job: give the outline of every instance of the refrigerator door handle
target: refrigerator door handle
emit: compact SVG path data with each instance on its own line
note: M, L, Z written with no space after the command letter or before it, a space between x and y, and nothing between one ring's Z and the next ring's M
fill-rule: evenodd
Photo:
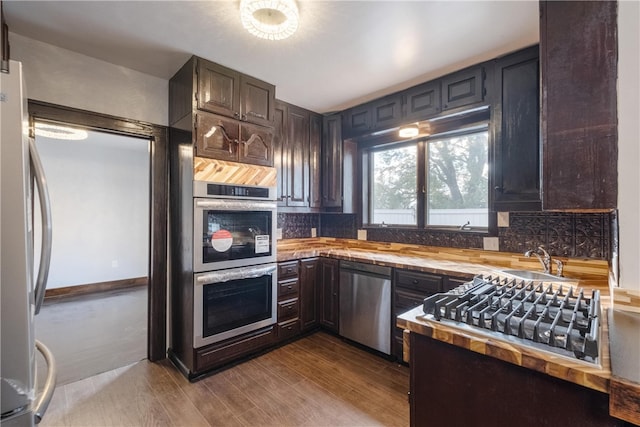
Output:
M52 245L52 227L50 203L46 179L41 161L33 138L29 138L29 147L30 157L33 168L35 181L40 199L41 214L42 220L42 239L40 259L40 263L35 286L35 314L38 314L44 299L50 264Z
M38 424L42 419L51 401L56 386L57 368L54 357L48 348L44 344L37 340L35 342L36 348L44 357L48 370L47 375L42 393L37 400L33 409L35 423Z

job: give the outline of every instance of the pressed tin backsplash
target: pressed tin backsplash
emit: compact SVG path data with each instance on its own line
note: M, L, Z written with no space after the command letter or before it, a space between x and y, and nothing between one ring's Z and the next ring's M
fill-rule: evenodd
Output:
M505 252L522 253L542 245L553 255L580 258L611 259L617 234L616 213L567 213L545 212L512 212L509 219L510 227L499 228L499 250ZM312 213L278 213L278 227L283 229L283 239L311 237L311 228L316 228L320 237L357 238L357 219L355 214ZM384 228L367 228L367 240L375 241L404 243L457 248L482 248L484 233L436 230L411 230L402 228L384 227Z

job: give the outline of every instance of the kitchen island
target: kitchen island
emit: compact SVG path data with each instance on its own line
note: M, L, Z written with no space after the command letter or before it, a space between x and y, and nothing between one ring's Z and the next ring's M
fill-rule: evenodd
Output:
M425 318L422 307L417 307L397 317L397 326L405 330L405 355L411 359L412 372L438 374L443 382L458 376L459 384L444 383L440 386L433 386L435 378L429 378L426 389L437 395L447 396L446 389L455 393L447 398L454 406L461 403L455 392L471 389L478 396L499 395L482 401L481 407L488 412L497 405L504 408L521 406L542 393L544 399L538 401L528 413L524 411L521 425L527 425L526 416L533 425L624 425L621 421L610 417L608 409L611 377L608 325L605 312L610 307L608 265L606 261L560 258L565 265L565 275L575 279L572 284L588 289L600 290L603 312L600 323L599 342L600 352L596 363L573 359L505 340L458 328ZM518 254L494 252L471 249L458 249L338 239L320 238L316 239L295 239L279 242L279 261L312 257L322 257L363 262L421 272L470 278L479 274L496 274L505 269L538 270L537 262ZM563 418L551 418L544 424L542 414L563 409L567 414L581 407L590 408L567 423L560 422ZM501 380L487 376L471 387L473 373L486 375L490 371L518 381L500 385ZM440 407L426 405L412 383L412 408ZM469 420L458 419L458 424L445 417L437 425L465 425ZM429 355L439 353L454 352L440 359L441 367ZM494 421L508 415L504 410L494 410L497 418L487 418ZM593 421L578 424L581 415ZM419 418L414 418L412 412L412 425L420 425ZM485 425L514 425L502 423L489 423ZM427 395L426 400L431 402L434 396ZM465 368L477 366L470 371Z

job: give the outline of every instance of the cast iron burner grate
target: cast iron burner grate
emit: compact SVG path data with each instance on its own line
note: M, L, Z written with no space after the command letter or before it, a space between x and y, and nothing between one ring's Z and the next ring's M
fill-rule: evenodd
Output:
M584 360L588 356L594 364L598 356L598 340L600 305L599 290L592 291L590 298L585 297L583 289L565 285L489 276L478 276L472 281L445 293L434 294L424 300L423 311L437 320L452 321L518 338L524 340L523 344Z

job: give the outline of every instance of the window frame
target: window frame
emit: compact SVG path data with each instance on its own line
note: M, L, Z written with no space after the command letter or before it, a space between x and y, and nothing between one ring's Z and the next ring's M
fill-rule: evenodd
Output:
M492 183L492 166L493 135L491 125L491 112L488 105L479 107L445 116L440 116L424 121L430 130L430 135L404 140L400 140L397 136L397 127L381 133L376 137L360 141L359 147L361 171L360 176L362 195L360 199L360 221L362 228L369 228L374 229L387 227L403 229L426 230L462 231L459 226L427 225L427 149L428 141L467 134L476 133L481 129L488 133L487 161L489 168L487 195L488 211L488 227L475 226L464 230L492 235L496 234L495 225L495 214L492 210L492 195L490 190ZM416 186L417 206L416 210L417 225L378 224L372 223L372 191L370 178L373 172L373 153L390 149L410 145L417 145L417 181Z

